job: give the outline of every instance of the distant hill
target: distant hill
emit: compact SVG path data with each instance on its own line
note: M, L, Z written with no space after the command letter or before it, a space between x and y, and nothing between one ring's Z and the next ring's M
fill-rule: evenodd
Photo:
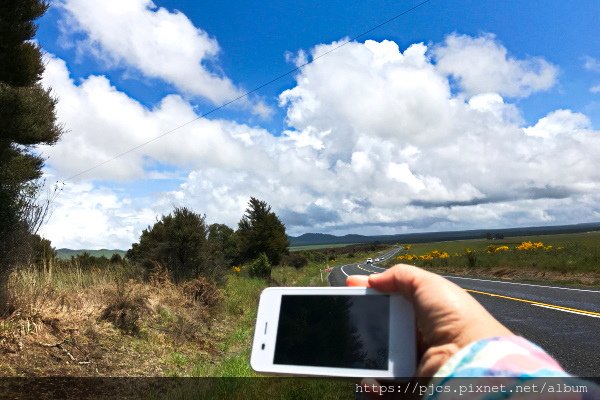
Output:
M57 250L58 258L63 259L69 259L73 256L76 256L85 252L86 252L92 256L99 257L103 257L110 258L114 254L118 254L121 256L125 255L126 251L122 250L115 249L109 250L111 249L90 250L82 249L76 250L65 248L61 248Z
M290 245L294 247L301 246L333 244L349 244L378 242L387 243L412 243L485 238L490 235L494 237L528 236L550 234L574 233L600 230L600 222L568 225L514 228L496 229L485 229L458 231L431 232L389 235L381 235L369 236L353 234L341 236L337 236L329 234L315 233L307 233L296 237L292 236L289 237Z

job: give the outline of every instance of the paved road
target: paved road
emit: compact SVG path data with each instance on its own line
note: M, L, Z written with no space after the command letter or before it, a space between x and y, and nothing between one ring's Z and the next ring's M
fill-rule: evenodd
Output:
M511 330L539 344L556 358L566 370L575 375L586 377L600 377L600 291L587 289L537 285L524 283L451 276L446 277L469 291L484 307ZM383 271L377 264L368 265L361 263L334 267L328 279L332 286L344 285L346 276L354 274L366 275ZM401 249L396 248L385 257L390 257Z

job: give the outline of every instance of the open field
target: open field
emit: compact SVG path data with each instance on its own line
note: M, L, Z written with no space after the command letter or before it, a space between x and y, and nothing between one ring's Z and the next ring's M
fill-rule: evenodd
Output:
M388 261L388 266L398 263L414 264L437 272L511 279L567 283L594 286L600 285L600 232L563 234L517 237L495 240L478 239L414 244L405 246L405 250L396 258Z
M600 246L600 232L595 231L593 232L548 235L526 236L519 236L493 240L481 239L462 240L411 244L411 250L415 252L428 252L435 249L447 251L448 253L461 252L466 248L470 248L474 250L484 250L490 245L517 245L525 241L538 242L542 242L547 245L551 245L557 247L574 244L578 244L586 248L591 248Z
M290 252L306 250L328 249L331 248L340 248L348 246L355 244L356 243L351 243L349 244L322 244L314 245L292 246L288 248Z

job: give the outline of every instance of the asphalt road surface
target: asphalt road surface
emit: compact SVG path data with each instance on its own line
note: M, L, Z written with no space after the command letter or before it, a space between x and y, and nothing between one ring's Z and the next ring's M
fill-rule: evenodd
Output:
M600 291L581 288L533 284L452 276L444 276L464 288L501 322L514 332L538 344L555 357L568 372L581 377L600 377ZM333 268L328 281L333 286L344 286L347 275L365 275L382 272L384 269L377 264L355 263ZM385 255L386 260L402 248L396 248Z

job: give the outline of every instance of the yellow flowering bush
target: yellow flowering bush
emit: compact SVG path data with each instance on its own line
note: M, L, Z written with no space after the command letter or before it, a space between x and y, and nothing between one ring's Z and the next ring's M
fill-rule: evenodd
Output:
M412 261L418 258L416 255L409 254L405 254L397 257L398 260L405 261Z
M510 248L508 246L504 245L499 246L493 245L489 245L487 248L487 253L496 253L510 250Z
M401 255L397 257L398 260L403 261L412 261L417 260L430 261L436 259L447 259L451 256L446 252L434 250L429 253L421 255L407 254Z
M543 242L537 242L525 241L516 247L517 250L523 251L527 251L541 249L545 248Z
M436 258L445 259L449 257L449 254L446 252L442 252L438 250L434 250L429 254L432 258Z

